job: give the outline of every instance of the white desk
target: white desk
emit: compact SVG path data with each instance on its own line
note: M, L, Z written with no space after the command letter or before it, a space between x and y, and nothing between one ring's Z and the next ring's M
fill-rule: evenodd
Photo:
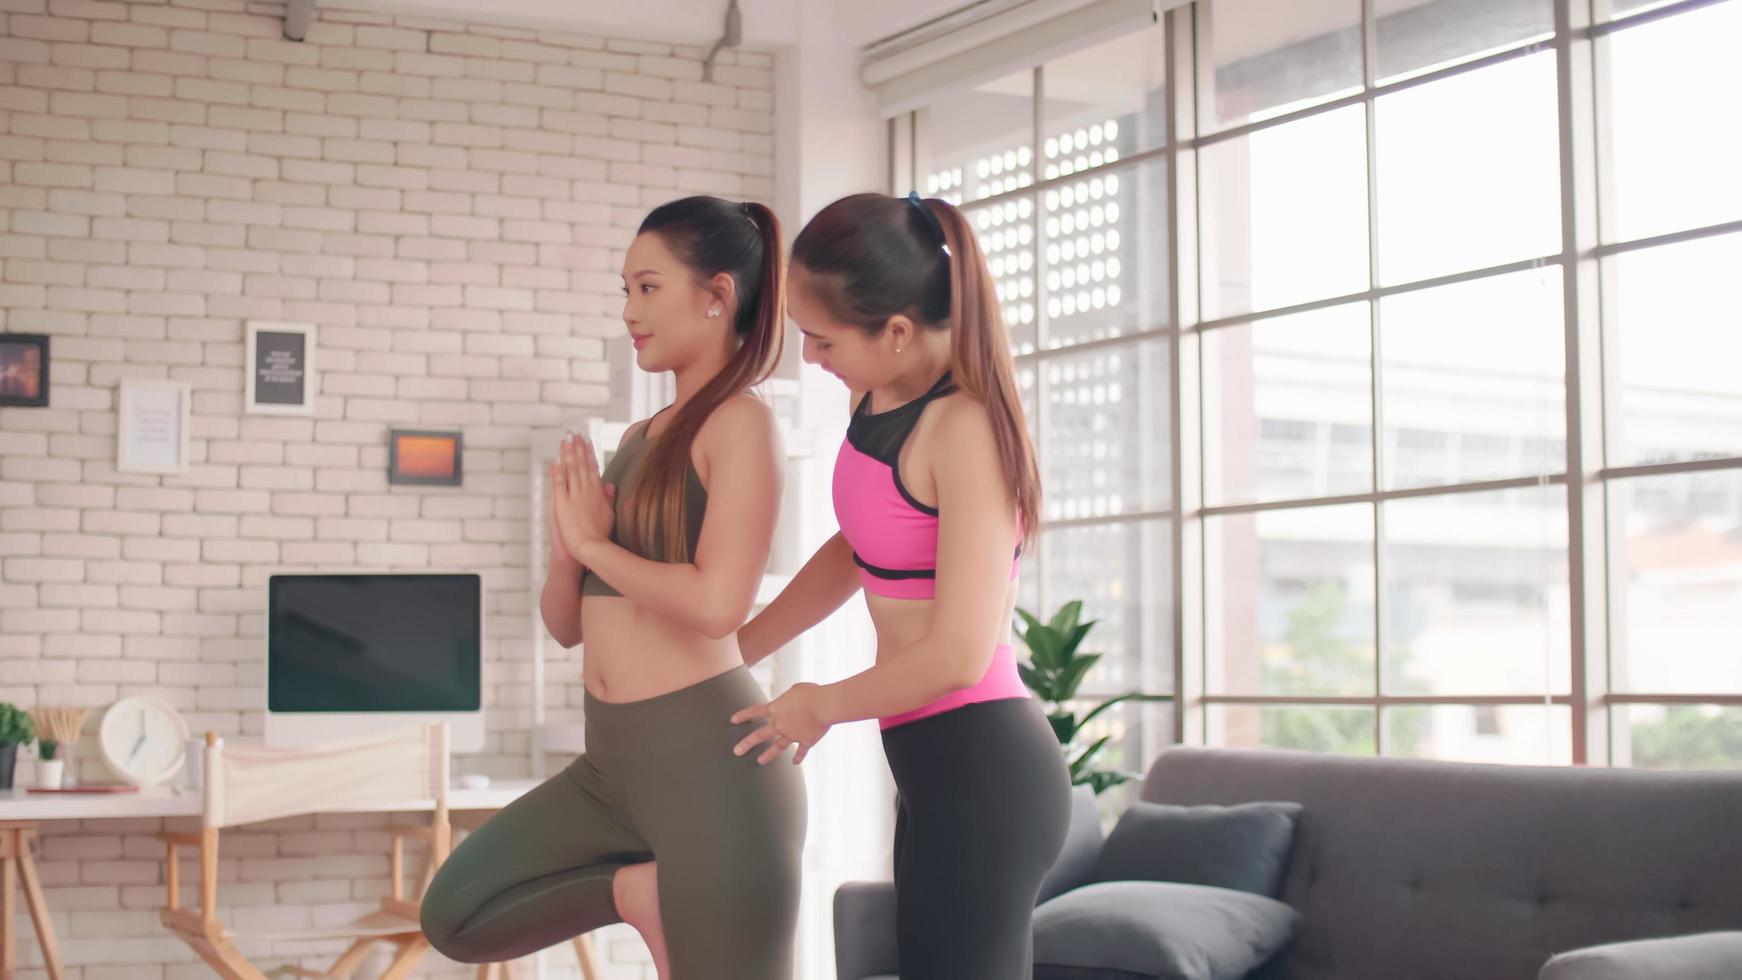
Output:
M202 796L199 790L155 788L123 793L31 793L23 788L0 790L0 821L88 820L146 818L199 817L202 807ZM538 784L533 780L502 780L478 790L455 787L450 790L448 803L451 810L499 810ZM403 803L368 807L365 812L412 812L432 809L427 801L407 801Z
M13 884L15 864L21 870L26 893L51 976L59 977L58 952L28 848L40 821L200 817L204 798L198 789L154 788L122 793L34 793L18 788L0 791L0 855L6 860L4 881L0 883L0 978L10 977L15 968L13 928ZM451 811L494 811L502 808L538 784L532 780L494 781L484 789L450 788L448 803ZM414 812L434 809L429 800L411 800L361 808L351 808L345 812ZM578 955L589 956L592 948L577 939Z

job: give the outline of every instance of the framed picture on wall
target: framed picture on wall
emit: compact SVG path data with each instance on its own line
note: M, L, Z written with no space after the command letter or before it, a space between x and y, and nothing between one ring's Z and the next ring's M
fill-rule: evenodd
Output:
M33 407L46 407L49 401L49 341L46 335L22 334L0 334L0 406Z
M191 386L185 382L148 379L123 379L119 387L116 467L119 471L145 473L179 473L186 471L189 461L189 437L191 406Z
M251 320L246 326L245 385L245 411L249 413L305 415L312 414L318 388L315 327L311 324Z
M455 431L390 430L388 483L433 486L460 486L462 481L462 449L461 434Z

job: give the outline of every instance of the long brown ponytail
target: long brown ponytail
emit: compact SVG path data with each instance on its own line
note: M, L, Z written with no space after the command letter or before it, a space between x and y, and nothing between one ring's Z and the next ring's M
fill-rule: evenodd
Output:
M738 299L732 326L740 344L727 364L679 409L652 448L632 487L618 489L629 494L628 534L644 552L672 562L694 560L687 552L688 528L684 498L693 442L702 426L720 404L769 378L778 363L784 343L784 278L780 224L771 210L758 202L739 203L702 196L673 201L652 211L637 233L658 233L673 253L704 281L722 272L732 275Z
M1026 540L1038 528L1040 509L1040 478L1016 380L1009 336L985 255L965 215L945 200L933 198L922 202L942 225L951 258L950 322L954 325L951 339L954 383L987 406L1002 467L1011 481Z
M869 335L879 335L891 317L903 314L930 329L952 329L952 375L960 388L986 406L991 418L1001 466L1014 496L1025 539L1038 529L1041 511L1041 483L1017 385L1008 334L986 259L966 217L950 203L936 198L915 202L876 193L847 196L823 209L796 237L791 262L803 267L820 300L834 318L857 325Z

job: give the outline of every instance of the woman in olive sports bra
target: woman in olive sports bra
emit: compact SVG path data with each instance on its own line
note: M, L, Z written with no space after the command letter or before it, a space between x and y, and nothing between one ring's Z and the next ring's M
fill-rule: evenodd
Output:
M748 390L770 374L779 356L784 325L780 229L772 213L763 206L696 196L664 205L648 215L624 259L624 316L642 370L675 373L675 404L631 429L601 477L592 446L570 436L550 470L550 560L540 608L548 630L565 647L584 640L586 754L495 816L456 848L434 879L423 903L423 929L437 951L466 963L506 961L616 921L628 921L645 937L662 980L790 980L806 810L802 780L791 767L762 767L729 751L753 726L731 724L733 710L767 698L744 666L734 632L748 615L769 554L780 492L779 437L770 409Z

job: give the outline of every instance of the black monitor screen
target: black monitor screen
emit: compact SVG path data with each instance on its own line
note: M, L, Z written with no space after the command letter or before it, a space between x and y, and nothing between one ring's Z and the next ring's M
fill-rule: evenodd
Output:
M270 578L266 629L268 648L268 709L273 712L461 712L481 709L481 578L475 574L347 574L343 575L277 575Z

